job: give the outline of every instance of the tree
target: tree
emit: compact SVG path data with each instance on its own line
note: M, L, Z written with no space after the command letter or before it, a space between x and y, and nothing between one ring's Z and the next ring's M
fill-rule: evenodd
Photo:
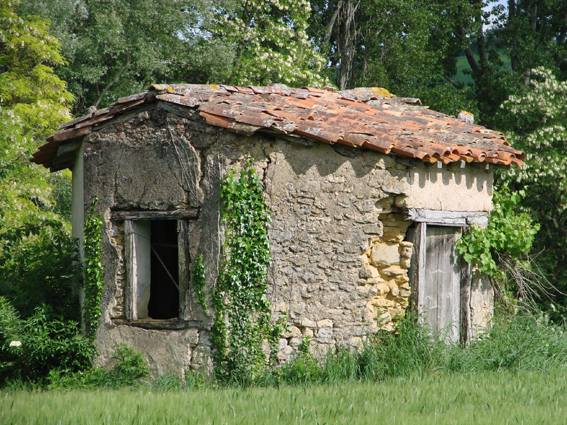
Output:
M560 82L549 69L538 68L530 71L529 89L525 94L511 97L503 106L508 113L512 128L511 140L515 147L526 151L526 166L522 169L512 169L502 175L502 179L511 183L516 188L523 188L528 195L521 204L530 212L541 226L534 243L534 252L540 252L539 262L549 280L563 292L567 291L567 253L564 248L567 243L567 185L565 178L567 171L567 82ZM560 303L566 305L564 297Z
M315 40L320 50L326 54L329 67L324 71L340 89L361 86L377 86L384 87L399 96L418 97L434 109L455 115L464 108L478 116L478 111L472 89L462 85L449 83L457 71L455 58L462 53L461 46L451 42L454 17L447 8L447 2L410 0L312 0L313 12L311 19L310 34ZM468 6L468 0L453 0L461 5Z
M55 75L52 66L63 64L58 41L48 34L48 22L38 17L20 18L13 9L20 3L16 0L0 4L0 285L0 295L9 295L23 315L32 315L34 307L51 300L57 312L69 317L75 317L78 310L77 302L72 301L72 284L76 283L77 275L76 266L73 262L73 241L69 233L69 224L60 217L54 196L53 177L46 171L33 166L28 160L42 138L56 130L60 123L71 118L67 104L74 98L65 88L65 83ZM67 181L59 177L60 182Z
M63 64L63 58L60 54L58 41L49 35L47 22L37 17L21 18L13 11L19 2L15 0L10 3L3 3L0 7L0 72L0 160L0 196L3 201L0 205L0 215L4 225L19 225L30 220L32 216L42 215L54 205L49 175L43 170L39 171L29 163L28 159L36 148L39 140L56 130L60 123L70 119L68 105L74 98L65 88L65 83L56 76L51 66Z
M430 77L434 61L428 46L430 33L435 17L429 4L415 0L337 0L331 1L313 0L312 23L310 33L317 41L320 47L328 56L328 62L334 81L340 89L351 88L355 86L379 84L393 91L405 90L414 85L414 79L423 81L425 73Z
M292 86L323 86L327 81L319 75L324 63L324 57L314 49L307 34L308 21L311 10L308 0L281 0L268 2L260 0L240 0L224 8L220 14L216 31L217 38L226 39L233 45L235 52L233 63L227 81L231 84L248 85L246 84L267 85L274 83L283 83Z
M551 68L561 69L564 79L567 75L567 3L561 0L507 0L507 10L502 7L498 9L499 13L499 36L508 43L512 70L524 76L524 83L528 83L529 77L532 69L542 65Z
M20 9L23 14L38 14L52 21L56 36L63 42L63 54L69 65L57 69L58 75L68 82L70 91L76 96L75 113L81 113L90 106L103 107L107 106L119 97L142 91L150 84L170 81L180 77L191 76L203 80L216 77L216 69L224 69L226 60L223 42L214 46L202 42L208 37L207 26L215 9L209 0L82 0L72 2L61 0L28 0Z

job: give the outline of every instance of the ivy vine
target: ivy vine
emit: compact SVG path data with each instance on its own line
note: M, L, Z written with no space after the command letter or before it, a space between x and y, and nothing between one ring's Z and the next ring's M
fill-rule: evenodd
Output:
M88 210L85 222L84 237L84 290L85 294L84 309L84 318L87 337L94 340L100 322L101 312L101 303L103 288L102 246L101 242L103 221L102 215L95 212L95 204Z
M224 257L218 283L213 291L212 298L215 314L212 332L213 358L217 378L226 383L237 382L244 385L252 383L262 375L273 360L274 348L268 357L264 351L265 341L273 347L279 338L280 328L271 323L270 303L266 296L267 288L267 271L271 261L268 231L270 220L269 212L264 200L261 182L255 171L249 164L238 174L233 170L221 182L221 196L223 209L222 220L226 228L226 238L223 247Z
M494 191L493 200L494 207L489 216L488 226L484 228L474 224L461 238L458 243L458 250L466 262L471 263L480 271L488 275L497 294L506 305L506 293L513 290L519 298L526 298L539 289L537 279L526 278L526 274L535 274L530 268L530 261L526 256L530 250L536 234L539 229L539 225L533 223L531 217L525 213L518 213L518 204L524 195L523 191L511 192L509 188L504 185L499 192ZM515 287L507 286L507 281L511 281Z
M201 253L196 257L195 264L193 271L193 286L195 290L197 298L197 302L203 307L205 313L207 314L208 310L206 302L205 285L206 284L205 277L205 270L203 262L203 257Z

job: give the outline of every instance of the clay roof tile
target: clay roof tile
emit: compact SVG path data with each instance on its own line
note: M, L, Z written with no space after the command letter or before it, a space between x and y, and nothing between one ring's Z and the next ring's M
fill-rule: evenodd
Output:
M523 152L510 147L503 134L474 124L469 124L419 105L419 99L399 99L380 88L360 88L338 92L309 88L296 89L279 84L268 87L246 86L174 84L176 85L151 85L147 92L119 99L109 108L103 109L63 124L58 132L48 138L46 144L40 147L31 160L48 168L60 144L95 131L106 122L140 106L155 101L173 103L189 108L198 109L207 124L250 134L255 131L277 131L294 134L326 143L336 143L375 150L387 154L391 153L428 162L440 161L446 163L464 160L505 165L522 165L525 157Z

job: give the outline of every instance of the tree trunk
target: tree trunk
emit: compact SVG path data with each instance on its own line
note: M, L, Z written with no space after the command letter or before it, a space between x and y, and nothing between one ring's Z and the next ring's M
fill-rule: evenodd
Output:
M326 26L326 33L323 39L323 44L325 45L329 44L333 29L343 5L343 1L341 0L340 0L337 5L334 12Z
M360 5L361 0L355 2L347 1L341 9L339 16L341 23L338 43L340 63L340 68L339 87L342 91L348 87L352 80L354 62L356 51L356 47L358 36L358 24L356 20L356 13Z

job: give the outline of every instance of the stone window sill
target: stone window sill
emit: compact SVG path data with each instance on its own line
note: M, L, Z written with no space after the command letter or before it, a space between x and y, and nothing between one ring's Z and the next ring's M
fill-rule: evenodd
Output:
M195 329L195 328L199 329L203 328L203 323L200 321L186 321L178 318L170 319L153 319L147 318L149 319L126 320L128 319L112 319L113 324L118 325L124 325L138 327L146 329L159 330L172 330Z

